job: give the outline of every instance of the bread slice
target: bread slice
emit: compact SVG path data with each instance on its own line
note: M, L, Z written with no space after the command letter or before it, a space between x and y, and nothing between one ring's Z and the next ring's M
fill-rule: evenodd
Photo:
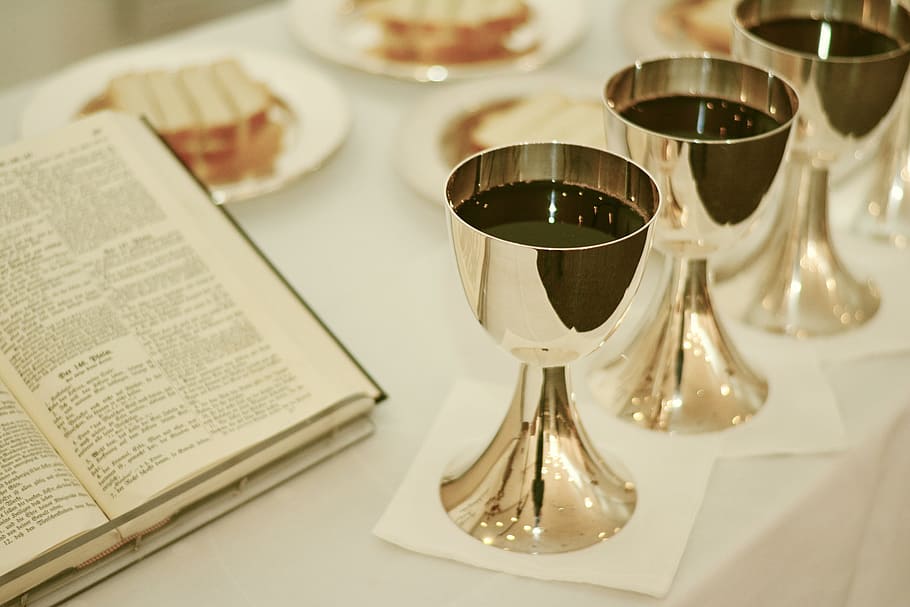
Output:
M188 155L191 150L194 154L202 150L202 143L198 140L200 135L194 110L187 99L175 74L171 72L160 70L156 70L144 74L144 82L147 96L154 104L160 114L160 124L154 125L173 149L180 150L184 155Z
M538 141L559 141L603 148L604 142L602 110L599 101L584 99L574 99L555 92L543 92L524 97L505 107L482 115L470 134L470 144L474 151L516 143Z
M240 121L245 123L254 129L264 124L267 119L267 111L271 103L271 96L266 86L251 79L236 61L230 60L223 60L213 64L214 75L225 96L233 106L233 110Z
M145 116L183 161L201 178L222 181L243 173L252 162L249 150L275 149L266 158L273 158L280 146L272 145L277 135L274 128L257 140L268 124L268 114L273 102L271 94L264 85L251 79L234 59L223 59L209 64L191 65L175 71L154 70L124 74L111 79L106 95L110 108ZM257 162L257 172L262 172L261 162ZM267 139L269 146L262 144Z
M372 0L367 3L364 12L367 18L379 24L383 31L383 42L377 51L391 59L414 61L454 63L502 58L509 55L508 38L511 33L530 19L530 9L524 0Z
M161 133L166 131L166 123L161 111L154 97L150 95L146 80L146 75L141 73L127 73L115 77L110 81L106 94L109 103L112 108L128 111L138 116L145 117L153 127Z
M528 10L523 0L375 0L367 4L367 14L372 18L399 28L447 28L452 27L475 28L483 28L493 25L514 25L522 20L522 15Z
M658 17L658 27L671 39L677 37L681 31L690 40L703 50L729 53L732 33L731 16L734 0L677 0L668 5Z

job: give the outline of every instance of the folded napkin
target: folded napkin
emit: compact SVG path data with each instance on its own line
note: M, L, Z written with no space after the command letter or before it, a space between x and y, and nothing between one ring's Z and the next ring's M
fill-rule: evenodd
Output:
M581 419L598 451L609 461L619 461L636 485L639 499L634 514L622 531L601 543L570 553L535 555L508 552L485 545L463 532L449 519L439 500L439 481L452 461L465 458L465 453L477 453L483 442L463 442L477 428L487 428L491 435L499 425L511 396L512 386L462 380L454 386L404 480L373 531L379 537L410 550L520 576L593 584L643 593L659 597L668 592L682 556L707 483L717 447L713 439L680 442L666 436L641 431L615 419L597 408L586 407Z

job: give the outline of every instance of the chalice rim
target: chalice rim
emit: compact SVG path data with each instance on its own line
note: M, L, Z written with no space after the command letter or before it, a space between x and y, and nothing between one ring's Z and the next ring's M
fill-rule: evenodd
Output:
M645 134L667 140L684 143L711 146L718 146L757 141L773 137L784 131L790 130L798 116L800 104L798 90L789 80L775 71L751 62L741 60L727 54L704 52L672 52L637 59L612 75L604 85L601 97L602 105L619 121L625 125ZM723 139L675 136L647 128L623 116L608 95L611 86L632 69L639 69L647 64L686 59L703 59L740 65L768 75L783 84L791 104L790 115L774 128L757 134L744 137L735 137ZM660 94L637 100L642 101L659 98Z
M527 141L486 148L462 159L449 173L444 185L445 208L452 219L485 238L512 246L537 251L584 251L618 244L636 237L643 233L647 233L659 216L663 202L663 193L654 175L639 164L625 156L599 147L550 140L548 141ZM606 242L588 245L564 247L542 246L524 244L492 235L468 222L456 213L456 209L449 195L449 186L454 175L465 165L480 157L502 151L509 148L518 148L539 145L547 145L591 150L617 159L633 167L648 179L655 192L655 204L650 216L643 212L644 221L642 225L629 233ZM525 181L515 181L505 185L543 181L543 178ZM641 210L641 206L635 206L635 210ZM626 200L621 200L625 205L630 202ZM616 194L604 192L612 197ZM566 181L572 185L581 185Z
M800 51L782 45L776 44L751 32L738 14L738 7L744 3L740 2L731 10L732 24L734 33L739 34L753 42L776 52L800 58L800 59L818 63L850 65L870 64L890 60L910 53L910 35L904 40L899 39L891 33L876 31L894 38L898 44L898 48L888 51L866 55L851 56L847 55L835 55L823 58L816 53ZM793 14L788 17L809 18L815 20L824 20L824 15L815 11L802 14ZM910 22L910 10L901 5L897 5L898 9L904 12ZM854 20L849 22L857 26L863 24Z

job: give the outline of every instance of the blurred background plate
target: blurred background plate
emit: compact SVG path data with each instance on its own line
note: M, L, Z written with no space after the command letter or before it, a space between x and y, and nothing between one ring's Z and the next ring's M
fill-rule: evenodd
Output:
M343 142L350 128L350 115L347 99L332 81L318 71L291 57L271 52L223 47L190 47L167 45L155 45L129 48L96 56L75 64L50 77L40 86L23 111L20 123L21 136L31 136L52 130L78 117L85 107L104 93L112 77L129 72L155 69L174 70L190 65L199 65L226 58L235 58L252 79L267 85L276 101L269 116L283 128L282 145L270 173L225 183L207 184L217 204L252 198L283 187L296 178L319 167Z
M485 61L471 61L458 63L405 61L387 59L374 50L381 44L383 34L379 25L363 17L365 7L369 5L370 0L290 0L289 8L291 29L302 44L315 53L329 60L371 73L422 82L458 79L534 70L567 50L579 40L587 28L589 13L586 0L526 0L531 12L529 21L514 31L515 48L531 48L526 52L520 52L509 58Z

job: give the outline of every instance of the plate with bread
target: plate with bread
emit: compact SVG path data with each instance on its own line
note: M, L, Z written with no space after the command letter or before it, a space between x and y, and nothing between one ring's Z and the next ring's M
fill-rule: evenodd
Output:
M285 186L294 179L317 168L341 145L351 127L347 99L330 79L297 60L266 51L208 47L148 46L126 49L97 56L67 68L41 85L22 114L20 126L23 137L47 131L93 111L108 110L121 111L145 117L189 169L207 186L216 204L252 198Z
M523 142L542 141L561 141L596 147L604 147L604 137L601 98L602 82L566 75L538 73L483 81L459 83L427 94L407 115L399 130L397 169L410 186L425 199L442 203L444 199L444 185L449 173L465 157L487 148Z
M623 31L626 35L627 44L637 55L655 55L669 52L702 51L729 54L732 31L732 12L736 0L629 0L622 8Z
M327 59L372 73L423 82L447 80L512 72L525 72L535 69L572 46L585 31L587 22L586 0L391 0L290 0L290 22L293 33L309 49Z

